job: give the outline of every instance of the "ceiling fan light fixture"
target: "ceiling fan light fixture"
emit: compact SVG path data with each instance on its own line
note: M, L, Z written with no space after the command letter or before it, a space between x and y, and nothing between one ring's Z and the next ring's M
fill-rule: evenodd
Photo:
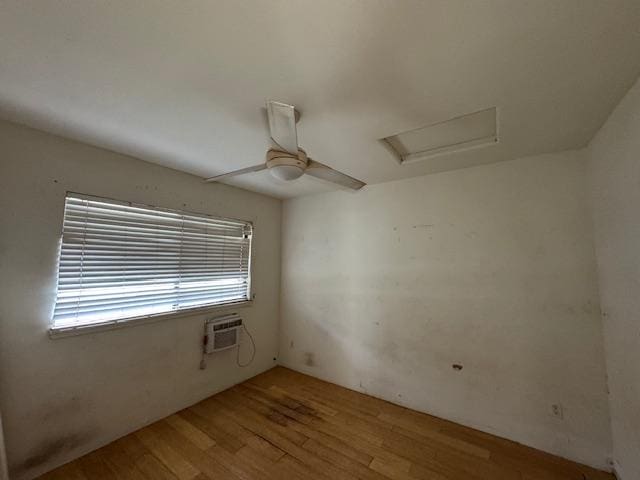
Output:
M304 150L298 146L296 124L299 118L299 113L293 106L273 101L267 101L267 108L270 135L277 148L272 148L267 151L265 163L207 178L204 182L215 182L242 174L260 171L266 169L270 170L272 177L285 182L292 181L307 173L312 176L350 189L357 190L363 187L365 183L338 171L326 165L309 158Z
M287 181L295 180L303 175L304 169L296 165L275 165L269 168L270 173L276 178L280 180Z

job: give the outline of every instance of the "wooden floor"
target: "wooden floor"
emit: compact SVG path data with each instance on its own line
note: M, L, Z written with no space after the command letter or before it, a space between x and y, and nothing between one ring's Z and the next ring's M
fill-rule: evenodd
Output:
M519 480L588 480L613 479L611 475L508 441L443 420L407 409L282 368L278 367L112 443L41 477L50 480L130 479L134 480L279 479L312 479L335 480L350 479Z

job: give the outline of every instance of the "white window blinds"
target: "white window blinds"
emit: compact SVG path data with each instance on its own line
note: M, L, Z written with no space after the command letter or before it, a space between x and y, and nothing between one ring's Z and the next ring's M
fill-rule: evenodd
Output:
M76 194L67 194L65 206L61 252L59 261L57 294L53 320L53 329L66 329L120 321L172 312L250 300L250 261L252 225L247 222L163 209Z

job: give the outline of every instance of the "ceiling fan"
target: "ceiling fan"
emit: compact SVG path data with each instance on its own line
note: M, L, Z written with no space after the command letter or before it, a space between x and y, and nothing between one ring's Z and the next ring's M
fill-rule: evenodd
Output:
M278 148L268 149L265 163L208 178L204 182L215 182L239 175L268 169L273 176L281 180L289 181L294 180L306 174L349 188L357 190L363 187L365 183L329 167L308 157L305 151L299 148L297 141L296 123L300 118L299 112L295 110L294 106L274 101L267 101L267 111L271 138L277 144Z

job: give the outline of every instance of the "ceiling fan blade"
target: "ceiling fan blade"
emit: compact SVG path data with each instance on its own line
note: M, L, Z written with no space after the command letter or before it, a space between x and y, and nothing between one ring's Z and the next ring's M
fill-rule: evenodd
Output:
M272 101L267 101L267 109L270 132L270 136L277 145L284 150L292 154L297 155L298 151L296 124L296 116L294 107L283 103Z
M340 185L354 190L358 190L367 184L350 176L333 169L330 167L314 160L309 159L308 165L304 173Z
M229 178L234 176L241 175L247 173L255 172L263 170L267 168L265 163L259 165L248 167L242 169L227 173L211 177L204 179L204 182L210 183L215 182Z

